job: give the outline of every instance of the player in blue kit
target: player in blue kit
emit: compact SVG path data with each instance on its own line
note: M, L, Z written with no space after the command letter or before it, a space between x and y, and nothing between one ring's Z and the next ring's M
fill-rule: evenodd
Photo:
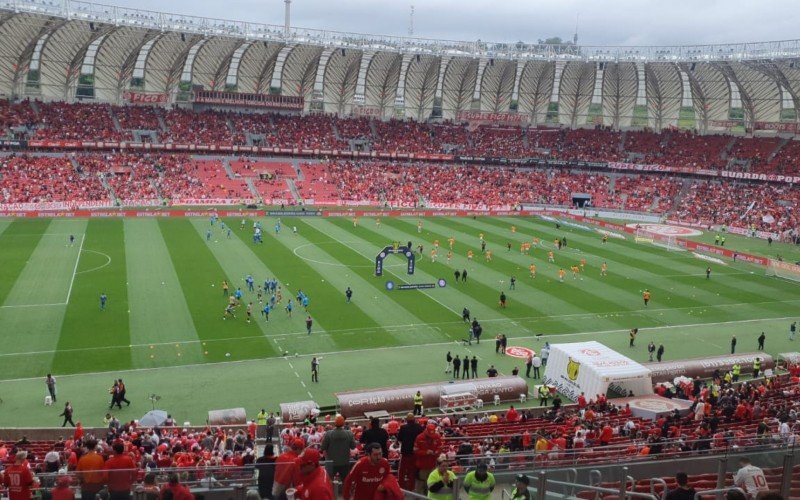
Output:
M292 316L293 304L291 298L290 298L285 308L286 311L288 316L291 318Z
M106 294L105 293L101 293L100 298L100 309L104 311L106 307L106 304L108 299Z
M263 315L268 323L269 320L269 314L271 310L270 306L269 304L265 304L263 309L262 310L262 317Z

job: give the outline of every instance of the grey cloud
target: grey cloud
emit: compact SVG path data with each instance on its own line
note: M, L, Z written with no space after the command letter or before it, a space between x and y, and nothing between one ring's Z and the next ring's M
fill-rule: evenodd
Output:
M292 0L292 25L310 28L406 36L410 4L415 4L415 36L463 40L512 41L522 40L528 42L552 36L571 38L575 28L575 15L580 14L580 43L587 45L679 45L791 39L800 37L797 29L800 13L796 0L511 0L504 2L481 0ZM116 1L116 5L220 18L277 24L283 24L283 0L174 0L167 2L152 0L139 0L128 2Z

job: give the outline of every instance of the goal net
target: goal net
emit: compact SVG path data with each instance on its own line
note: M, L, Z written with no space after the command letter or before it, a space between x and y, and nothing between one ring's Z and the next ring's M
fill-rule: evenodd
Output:
M766 269L766 275L777 277L794 281L800 281L800 265L790 263L773 259L770 259Z
M672 235L666 235L645 230L641 228L637 228L634 240L637 243L651 244L665 249L669 251L685 251L686 249L682 246L680 244L676 236Z
M655 234L651 232L645 230L641 228L637 228L634 239L635 243L647 243L652 244L655 240Z

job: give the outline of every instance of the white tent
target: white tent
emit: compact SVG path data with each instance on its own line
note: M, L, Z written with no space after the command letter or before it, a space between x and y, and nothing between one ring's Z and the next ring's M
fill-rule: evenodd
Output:
M627 396L631 390L636 397L653 393L650 370L640 364L596 341L574 343L552 344L543 379L544 384L556 387L558 392L575 401L583 391L587 400L596 398L598 394L606 394L610 391L620 396Z

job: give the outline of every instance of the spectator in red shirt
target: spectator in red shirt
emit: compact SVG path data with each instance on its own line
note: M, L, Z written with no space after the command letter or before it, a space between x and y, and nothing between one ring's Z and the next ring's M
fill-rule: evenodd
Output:
M515 409L513 405L512 405L507 412L505 417L506 421L510 423L514 423L518 421L519 419L519 413Z
M178 474L173 472L169 476L168 484L163 487L160 494L159 500L194 500L194 496L188 488L180 483Z
M75 496L74 493L70 487L71 481L70 477L67 475L59 475L56 481L56 487L51 490L51 500L74 500Z
M381 445L377 443L369 443L365 449L365 456L360 459L353 468L347 477L344 484L344 500L373 500L377 492L383 492L385 488L382 483L386 476L390 474L390 466L388 461L383 456Z
M427 485L427 478L436 466L437 457L442 444L442 437L437 433L435 424L429 423L423 433L419 434L415 440L414 447L414 452L416 459L416 466L418 471L417 480L418 478L417 487L420 492L424 491Z
M304 449L305 443L302 439L298 438L292 441L290 448L278 456L275 462L275 476L272 493L274 497L281 498L285 491L292 483L292 478L295 474L297 467L295 467L295 461Z
M136 471L137 467L129 454L125 453L125 445L120 441L115 441L112 447L114 453L105 463L104 468L107 474L107 485L110 495L110 500L125 500L130 499L131 489L136 480Z
M316 449L311 448L307 448L300 455L295 462L300 472L300 483L297 487L296 498L302 499L325 500L334 500L332 485L325 468L319 466L320 454Z
M31 496L31 488L35 483L35 478L27 463L27 451L21 451L16 454L14 464L7 466L4 472L4 485L8 488L9 500L30 500Z
M605 446L609 445L611 440L613 437L613 431L610 425L607 422L600 433L600 438L599 438L601 446Z

